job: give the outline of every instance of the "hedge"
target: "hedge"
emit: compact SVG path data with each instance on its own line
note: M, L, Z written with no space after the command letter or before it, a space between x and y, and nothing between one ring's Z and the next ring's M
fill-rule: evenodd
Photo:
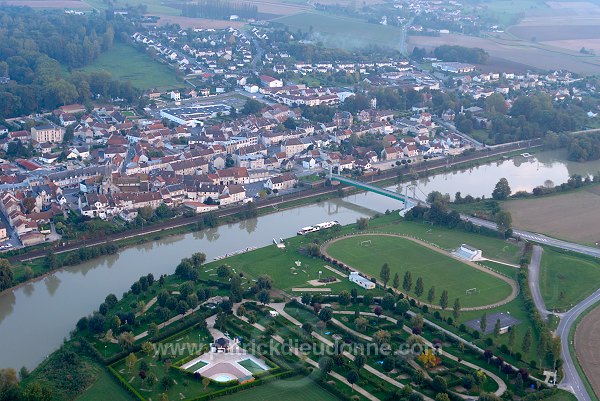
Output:
M140 400L142 401L146 401L146 399L129 383L120 375L118 373L112 366L108 366L108 368L112 375L118 380L119 384L123 387L129 392Z
M209 394L204 395L194 398L188 401L202 401L211 400L223 396L233 394L240 391L255 387L259 385L265 384L272 381L279 380L291 377L298 375L298 372L292 370L280 373L266 378L255 380L249 383L241 384L225 389L216 391Z

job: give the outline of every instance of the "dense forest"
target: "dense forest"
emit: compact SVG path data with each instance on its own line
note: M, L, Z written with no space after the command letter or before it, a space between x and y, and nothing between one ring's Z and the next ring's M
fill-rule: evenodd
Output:
M246 19L256 19L258 15L258 6L247 3L225 1L221 0L202 0L197 2L185 4L183 10L183 16L216 19L229 19L231 15L236 15L241 18Z
M102 14L94 14L90 16L68 15L58 11L48 11L40 12L25 8L8 7L0 11L0 62L0 76L11 78L8 83L0 86L0 118L7 118L52 109L65 104L75 102L88 103L91 99L100 97L121 98L130 101L137 97L137 92L129 82L121 82L113 80L109 73L97 73L69 72L95 61L100 53L111 48L115 39L126 35L126 25L122 21L110 20Z

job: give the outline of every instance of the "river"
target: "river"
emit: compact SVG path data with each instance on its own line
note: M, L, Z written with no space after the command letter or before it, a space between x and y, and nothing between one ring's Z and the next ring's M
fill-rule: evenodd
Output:
M330 220L337 220L344 225L353 222L359 217L371 216L378 212L400 208L397 201L370 193L362 193L350 196L277 212L257 218L200 232L174 236L125 249L116 254L66 268L14 290L0 295L0 341L2 348L0 355L0 368L11 367L18 369L22 366L32 369L61 344L80 318L96 309L108 293L114 293L119 297L142 275L152 272L155 277L172 273L180 259L199 251L206 253L208 259L251 246L266 246L275 238L292 237L300 227ZM526 159L519 156L512 159L418 180L417 196L435 190L453 195L459 190L463 195L490 196L496 182L503 177L507 178L513 191L530 190L550 179L556 184L565 182L571 174L594 174L600 170L600 162L576 163L564 161L564 151L540 152L535 158Z

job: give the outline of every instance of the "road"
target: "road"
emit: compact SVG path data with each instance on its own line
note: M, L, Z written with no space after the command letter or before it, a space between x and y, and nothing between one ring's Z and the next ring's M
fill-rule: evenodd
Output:
M528 269L528 284L536 307L544 319L547 319L548 315L551 314L546 308L539 286L539 273L543 249L540 245L536 245L533 247L531 260Z
M592 399L588 393L583 381L577 370L572 356L569 350L569 332L574 325L578 317L585 311L596 303L600 301L600 288L598 290L563 315L555 334L561 337L562 347L563 370L564 374L563 378L558 387L567 391L574 393L579 401L591 401Z

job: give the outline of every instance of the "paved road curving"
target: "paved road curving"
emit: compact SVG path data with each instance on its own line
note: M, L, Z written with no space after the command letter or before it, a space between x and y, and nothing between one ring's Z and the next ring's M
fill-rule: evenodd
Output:
M539 276L540 272L540 266L543 252L543 248L536 244L533 248L531 260L528 269L528 284L536 307L541 316L545 319L553 312L547 311L540 289L540 280Z
M461 259L437 247L423 241L407 236L399 234L379 233L374 232L372 233L362 233L339 237L325 243L321 248L323 255L335 260L327 251L332 244L338 241L346 239L353 236L385 236L402 238L409 240L445 256L451 257L476 269L491 275L502 280L511 286L511 294L506 298L498 302L492 304L474 307L461 308L461 311L473 311L491 309L504 305L514 300L517 296L519 292L518 284L513 280L492 270L485 268L473 262ZM421 305L426 305L430 308L435 309L441 309L439 305L434 305L423 302L420 302ZM411 294L406 294L401 291L394 289L396 293L411 297ZM341 262L353 269L359 271L361 270L349 265L345 262ZM378 278L377 284L384 285Z

